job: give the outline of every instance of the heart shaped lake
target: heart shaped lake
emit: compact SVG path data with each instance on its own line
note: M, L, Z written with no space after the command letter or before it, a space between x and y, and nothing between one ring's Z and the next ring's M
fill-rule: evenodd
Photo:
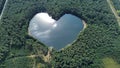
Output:
M56 49L60 49L73 42L78 36L78 35L80 32L84 27L84 25L81 19L71 14L66 14L64 15L57 21L51 18L53 17L50 16L46 13L39 13L35 15L31 20L28 28L29 34L31 36L48 46L53 47Z

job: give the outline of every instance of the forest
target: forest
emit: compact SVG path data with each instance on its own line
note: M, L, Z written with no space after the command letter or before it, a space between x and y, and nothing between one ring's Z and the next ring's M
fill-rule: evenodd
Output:
M1 13L1 12L3 8L5 1L6 0L0 0L0 15Z
M117 22L115 17L110 8L106 0L9 0L7 4L6 8L4 12L4 16L2 18L0 22L0 68L12 68L10 67L19 68L104 68L103 60L101 60L107 57L107 58L111 58L119 64L120 64L120 27ZM28 26L30 21L35 14L41 12L46 12L50 14L53 18L57 20L63 15L68 13L71 14L75 15L80 18L84 20L88 26L87 27L84 31L82 31L76 40L76 41L69 45L72 45L67 47L66 47L62 50L56 51L58 50L53 49L51 53L51 57L52 57L50 61L46 62L42 59L44 58L42 55L46 56L48 51L49 51L49 47L28 35Z
M112 0L114 6L117 11L117 12L120 17L120 1L118 0Z

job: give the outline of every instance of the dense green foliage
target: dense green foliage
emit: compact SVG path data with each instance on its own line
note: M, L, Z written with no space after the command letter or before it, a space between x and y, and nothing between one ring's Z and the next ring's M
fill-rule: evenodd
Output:
M55 57L52 59L56 62L53 62L54 66L57 68L61 68L61 67L65 68L69 67L74 68L93 68L99 68L99 67L103 68L100 63L101 62L103 62L99 60L105 57L110 57L114 58L114 60L118 61L120 64L120 59L119 61L120 55L117 54L120 53L119 48L120 50L120 48L119 44L116 45L114 41L116 41L120 34L120 29L119 31L118 23L117 23L115 18L110 9L106 1L97 0L81 0L79 3L78 0L73 1L71 0L64 2L64 4L60 2L62 2L62 0L58 1L54 1L59 4L53 8L61 9L60 11L58 9L59 14L62 9L65 9L66 11L63 12L70 13L77 15L77 16L82 18L83 19L87 22L88 26L80 35L78 39L71 46L67 48L62 51L55 53L53 57ZM64 6L64 7L61 6L65 5ZM50 11L53 9L49 10ZM73 5L74 3L74 7ZM67 7L67 10L66 9Z
M34 59L29 58L25 57L19 57L15 58L5 61L6 66L3 66L3 68L5 67L6 68L12 68L10 67L15 68L32 68L34 63Z
M118 0L112 0L113 4L115 7L115 9L120 10L120 1Z
M117 10L118 15L120 16L120 10Z
M49 63L45 63L42 59L41 55L46 55L48 50L48 48L43 44L34 39L28 35L28 27L30 19L37 13L40 12L47 12L55 18L56 20L66 13L72 14L77 16L82 19L85 20L88 26L85 30L81 32L77 40L70 46L65 48L64 50L52 52L52 59L51 61L52 67L57 68L103 68L102 64L103 64L101 59L105 58L106 57L110 57L112 58L120 64L120 46L119 42L120 38L120 30L117 22L106 0L57 0L9 0L9 1L1 21L0 28L0 61L1 65L0 66L3 68L9 68L9 66L12 66L16 68L34 68L31 66L35 64L34 63L33 59L27 58L31 55L40 55L38 56L40 57L34 58L34 60L38 60L38 58L41 60L35 62L37 64L42 64L45 68L49 67L50 68ZM11 64L15 61L15 64ZM27 64L25 66L24 62L25 63Z
M120 0L112 0L114 6L117 11L119 16L120 16Z
M0 0L0 15L1 13L1 12L3 8L5 1L6 0Z

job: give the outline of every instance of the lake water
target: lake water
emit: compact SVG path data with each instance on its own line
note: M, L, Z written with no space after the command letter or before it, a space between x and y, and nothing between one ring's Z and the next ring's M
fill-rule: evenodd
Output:
M75 16L70 14L66 14L64 15L57 21L51 18L53 17L50 16L46 13L39 13L37 14L31 19L28 30L29 30L29 35L30 35L36 39L37 39L41 42L48 46L53 47L56 49L60 49L65 47L67 45L73 42L78 36L78 35L83 28L84 26L81 19Z

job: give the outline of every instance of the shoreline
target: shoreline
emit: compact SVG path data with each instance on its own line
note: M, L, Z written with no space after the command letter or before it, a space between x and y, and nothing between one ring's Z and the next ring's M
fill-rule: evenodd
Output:
M87 26L87 25L85 21L83 20L82 19L83 25L84 25L83 30L88 27Z
M59 51L63 50L69 47L70 45L71 47L71 44L75 42L76 41L78 41L76 39L78 38L76 38L74 41L68 44L64 47L57 51ZM78 35L80 35L81 31L85 30L86 27L87 29L87 25L85 21L83 20L82 19L83 27L83 28Z

